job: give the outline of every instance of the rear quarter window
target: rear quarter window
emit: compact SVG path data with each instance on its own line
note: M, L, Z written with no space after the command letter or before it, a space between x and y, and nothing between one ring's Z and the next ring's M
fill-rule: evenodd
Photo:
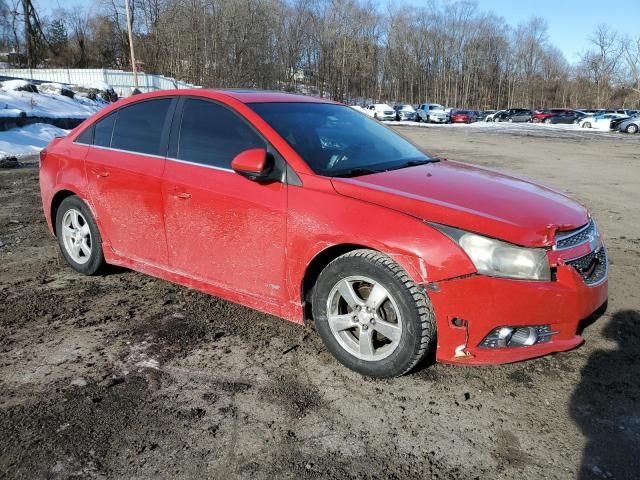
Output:
M110 147L111 145L112 134L117 112L114 112L96 122L93 128L94 132L93 139L93 145L105 147Z

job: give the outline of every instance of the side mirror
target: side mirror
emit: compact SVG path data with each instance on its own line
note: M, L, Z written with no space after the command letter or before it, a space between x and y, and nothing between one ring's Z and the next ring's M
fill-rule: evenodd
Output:
M264 181L269 179L273 168L273 159L266 149L255 148L241 152L232 160L231 165L232 169L237 173L253 181Z

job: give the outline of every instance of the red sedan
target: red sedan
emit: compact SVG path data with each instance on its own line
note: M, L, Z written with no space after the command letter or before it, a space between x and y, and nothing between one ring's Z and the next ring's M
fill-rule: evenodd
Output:
M555 108L548 110L541 110L535 111L532 115L532 122L537 123L547 123L544 121L551 117L558 115L562 115L575 112L573 110L561 108Z
M450 112L450 123L471 123L475 121L475 117L472 112L466 111L459 110Z
M345 365L367 376L395 376L404 374L433 352L438 361L471 364L513 362L579 346L578 323L605 303L607 296L607 256L596 224L584 207L559 192L490 170L427 155L392 130L343 105L304 96L248 91L181 90L139 95L108 106L64 137L56 139L41 153L40 184L45 216L68 264L81 274L96 275L106 263L123 266L234 301L298 323L313 321L328 350Z

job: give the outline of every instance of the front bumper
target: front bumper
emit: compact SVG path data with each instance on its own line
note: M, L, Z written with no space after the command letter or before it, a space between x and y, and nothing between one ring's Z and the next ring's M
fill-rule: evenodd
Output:
M437 323L438 339L436 357L439 362L479 365L515 362L577 347L583 340L577 332L579 322L588 317L606 302L608 295L608 279L593 287L587 285L573 267L563 264L557 267L556 281L544 282L514 280L475 275L440 282L428 285L428 292L433 305ZM549 342L528 346L505 348L484 348L478 346L491 330L504 326L529 326L548 324L556 333Z
M433 114L429 116L429 121L433 123L446 123L450 120L448 116L440 115L433 115Z

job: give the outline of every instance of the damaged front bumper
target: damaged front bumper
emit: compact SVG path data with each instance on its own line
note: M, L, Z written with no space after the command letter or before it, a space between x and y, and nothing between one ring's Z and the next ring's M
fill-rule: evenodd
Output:
M595 285L588 285L574 266L560 261L556 269L555 280L546 282L517 280L491 277L477 274L443 281L427 285L427 291L432 302L437 323L438 339L436 357L439 362L480 365L515 362L575 348L584 341L577 332L580 321L588 317L606 303L608 295L608 281L606 276ZM526 346L506 346L504 342L495 341L502 327L508 327L517 331L517 327L531 327L531 332L543 333L538 340L530 340Z

